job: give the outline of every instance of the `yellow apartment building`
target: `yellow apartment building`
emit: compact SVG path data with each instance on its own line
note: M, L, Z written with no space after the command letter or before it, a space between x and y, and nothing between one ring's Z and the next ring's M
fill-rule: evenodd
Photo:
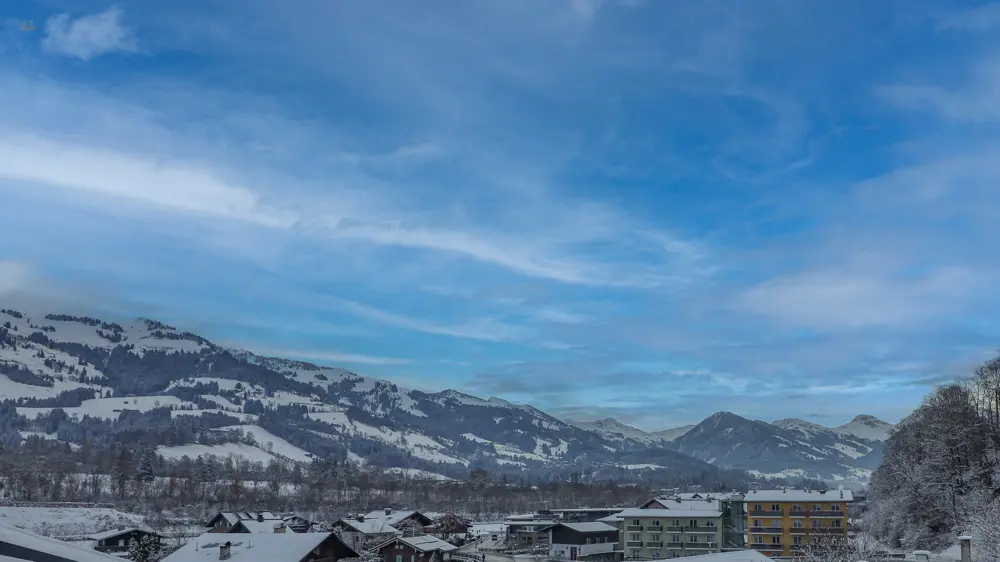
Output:
M757 550L770 557L788 557L796 555L811 541L817 541L840 536L847 537L848 505L854 500L850 490L810 490L778 489L774 490L752 490L746 494L748 548Z

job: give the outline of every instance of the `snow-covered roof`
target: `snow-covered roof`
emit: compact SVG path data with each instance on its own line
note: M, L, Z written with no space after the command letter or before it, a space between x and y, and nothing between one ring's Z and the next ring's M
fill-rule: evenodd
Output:
M358 532L365 534L402 534L399 530L384 521L377 519L370 519L366 517L363 522L356 519L346 519L339 520L345 525Z
M602 518L598 519L597 521L606 523L615 524L624 518L620 514L615 514Z
M189 542L166 558L163 562L204 562L219 559L220 546L230 541L230 560L237 562L300 562L314 549L331 537L332 533L285 533L262 535L226 533L205 533ZM347 545L340 548L351 550Z
M668 518L688 517L701 518L712 518L721 517L722 512L714 509L649 509L633 508L624 510L618 515L624 518L634 517L639 518L657 517Z
M575 531L584 533L599 532L618 532L617 528L602 522L581 522L577 523L561 523L562 526L569 528Z
M88 535L87 538L97 541L105 540L105 539L132 532L137 531L153 534L157 534L153 531L148 529L135 527L119 530L110 530L99 533Z
M693 561L698 562L774 562L774 560L755 550L741 550L724 552L693 556L684 557L685 562ZM664 560L656 560L651 562L677 562L673 559L666 559Z
M418 513L416 510L391 511L387 514L385 510L376 510L365 515L365 519L377 519L385 522L391 525L394 525Z
M422 535L413 537L399 537L395 540L404 543L413 548L422 552L438 551L445 552L457 551L458 547L431 535Z
M6 525L0 523L0 542L43 553L77 562L113 562L120 561L120 559L107 555L63 541L47 537Z
M839 502L844 501L849 502L853 501L853 493L849 490L830 490L823 492L815 490L787 489L779 489L775 490L750 490L745 497L745 502Z

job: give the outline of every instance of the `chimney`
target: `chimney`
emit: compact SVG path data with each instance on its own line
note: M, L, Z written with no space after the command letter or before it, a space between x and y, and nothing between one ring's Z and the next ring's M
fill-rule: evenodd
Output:
M219 560L228 560L231 555L231 542L227 541L226 543L220 546Z
M971 543L972 537L968 535L963 535L958 537L960 546L961 558L961 562L971 562L972 559L971 554Z
M392 509L388 507L384 510L386 516L391 515L392 511Z
M365 517L364 514L360 514L360 512L355 519L359 522L363 522L365 521Z
M274 532L275 533L285 533L285 531L286 527L285 527L284 523L278 523L273 526Z

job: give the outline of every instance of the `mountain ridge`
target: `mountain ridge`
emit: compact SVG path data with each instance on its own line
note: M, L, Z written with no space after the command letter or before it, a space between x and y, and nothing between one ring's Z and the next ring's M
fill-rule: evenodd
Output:
M36 425L66 426L66 434L73 433L71 424L113 423L124 415L151 416L158 411L166 420L189 419L207 431L198 444L178 443L156 449L167 458L212 450L225 437L255 432L282 446L258 457L304 458L319 455L451 475L466 473L473 466L488 466L497 470L558 470L606 475L629 473L634 465L704 471L713 466L747 469L715 458L701 458L684 445L689 434L715 417L735 423L740 416L715 414L697 425L648 433L610 418L593 422L573 422L559 419L531 405L518 405L497 397L484 399L451 389L430 392L408 389L389 380L363 376L346 369L257 354L247 350L219 346L200 336L145 317L120 323L83 316L50 313L41 318L2 308L0 318L0 398L20 400L17 411ZM885 422L863 414L852 421L859 431L877 431ZM68 419L52 419L52 410L61 410Z

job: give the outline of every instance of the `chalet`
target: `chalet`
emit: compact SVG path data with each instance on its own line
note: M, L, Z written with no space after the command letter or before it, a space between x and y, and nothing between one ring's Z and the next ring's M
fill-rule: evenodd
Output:
M600 522L573 522L569 523L559 523L543 529L548 532L549 546L549 558L555 560L572 560L605 561L612 562L617 559L619 532L616 527Z
M254 512L244 511L239 511L235 512L221 512L211 519L206 525L208 532L219 533L227 533L241 521L255 521L260 522L269 521L276 522L281 521L280 517L268 511L258 511Z
M402 526L411 526L422 529L433 524L434 521L429 517L415 510L407 510L395 511L391 508L371 512L365 515L365 519L376 519L398 528Z
M456 551L458 547L438 538L428 535L411 537L397 537L377 547L377 551L383 562L445 562L451 560L451 553Z
M334 531L339 533L344 542L356 550L361 550L367 547L373 547L388 541L403 534L400 530L378 519L369 519L362 514L356 517L342 519L333 524Z
M261 521L255 520L243 520L236 523L228 532L238 534L263 534L284 533L288 531L288 527L283 520L265 520Z
M96 542L94 549L103 552L111 552L116 553L127 552L131 541L140 541L145 537L150 537L158 546L163 537L153 531L139 528L128 528L130 529L112 530L88 536L87 538Z
M19 562L121 562L119 558L59 540L43 536L6 525L0 524L0 560L15 560Z
M192 540L166 558L162 562L203 562L229 560L237 562L336 562L341 559L358 557L358 553L348 546L333 533L287 533L255 534L214 533L208 532Z

